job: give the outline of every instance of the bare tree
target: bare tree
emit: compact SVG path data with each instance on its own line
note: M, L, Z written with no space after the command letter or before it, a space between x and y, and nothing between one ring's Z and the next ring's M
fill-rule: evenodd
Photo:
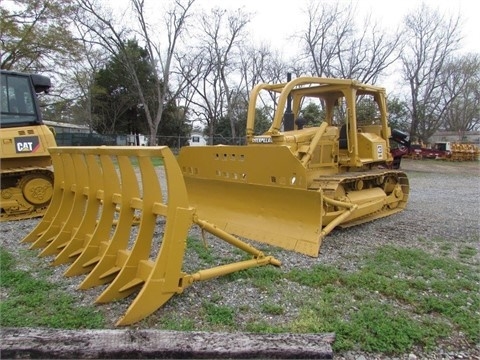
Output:
M239 104L243 105L245 109L248 107L249 95L254 86L260 83L276 83L285 82L287 77L287 73L291 72L292 66L283 59L279 52L274 50L268 44L261 44L258 46L246 46L241 49L240 56L240 82L241 90L238 95L242 100ZM269 107L274 109L276 105L276 96L272 94L268 99L260 98L260 101L263 101L263 107ZM271 111L272 119L275 112Z
M188 56L184 56L183 61L180 65L179 71L185 74L185 78L189 85L184 89L184 97L190 106L190 110L195 116L199 120L207 126L209 138L209 143L213 144L214 133L217 122L221 117L223 113L224 96L220 85L219 87L220 80L215 74L213 65L202 57L201 52Z
M401 57L403 65L403 77L408 82L410 89L410 102L411 120L410 137L412 141L426 141L440 126L443 115L454 98L445 98L446 78L441 76L444 71L449 59L457 49L461 39L460 28L460 19L458 15L444 16L423 4L416 9L406 15L404 19L404 27L403 32L408 40Z
M173 0L171 8L165 12L165 19L166 29L165 34L166 38L163 48L161 42L155 43L154 31L147 22L145 0L131 0L134 15L139 29L137 33L141 38L148 53L148 58L155 75L155 98L149 98L142 83L137 76L132 59L130 59L125 45L127 36L130 32L126 28L114 23L113 18L108 14L103 14L99 11L101 7L92 0L78 0L83 10L91 15L95 22L82 24L97 34L98 44L102 46L113 55L118 53L122 55L126 73L131 77L136 89L140 103L144 109L150 132L150 144L155 144L157 130L161 120L166 102L172 101L181 90L183 84L178 84L177 88L173 90L169 87L172 83L170 77L172 65L180 38L186 27L189 16L189 12L195 0ZM155 104L154 108L150 108L150 104Z
M74 17L72 32L80 48L77 50L83 54L65 70L70 75L63 78L63 82L67 85L63 88L72 90L61 94L67 101L64 101L73 105L71 106L68 123L88 124L90 132L99 121L95 119L92 110L92 102L94 82L94 74L98 72L107 61L107 54L103 48L94 42L95 34L91 32L89 28L81 25L86 20L78 21L87 15L79 8Z
M303 56L310 65L310 71L316 76L330 76L330 66L334 61L337 52L336 45L338 42L342 42L344 37L348 34L353 32L352 26L353 22L351 21L352 15L347 9L341 9L338 3L333 5L311 1L306 11L307 19L306 21L307 27L300 37L300 40L304 48Z
M205 60L201 52L192 52L190 48L186 51L176 53L176 67L171 71L183 80L185 84L182 88L182 92L178 98L179 106L188 110L189 113L195 115L191 120L193 129L195 121L204 122L200 120L201 118L205 119L206 117L202 116L202 112L199 108L198 99L196 98L198 93L198 87L203 76L203 73Z
M284 60L278 51L274 50L267 44L261 44L258 46L245 46L240 49L240 62L239 66L241 75L241 85L244 89L244 93L249 93L254 86L260 83L282 82L286 80L286 73L293 67Z
M446 109L444 116L444 128L449 131L453 131L458 133L461 140L466 132L480 129L480 56L477 54L468 54L454 59L446 66L445 71L441 75L444 79L446 91L445 90L446 99L453 99Z
M197 35L198 45L194 54L187 57L190 61L184 61L181 71L189 81L194 93L191 101L196 109L197 115L203 117L207 123L210 143L213 138L216 123L220 118L225 117L229 118L232 137L236 137L234 113L233 109L241 87L232 75L238 66L239 52L246 35L246 27L250 20L250 15L240 9L229 11L219 8L213 8L207 13L199 13ZM193 75L193 67L197 75L201 73L200 77Z
M300 36L300 40L303 45L303 56L311 73L316 76L325 77L352 78L365 83L375 84L377 80L399 57L401 49L401 36L397 34L390 36L373 21L369 14L365 17L360 27L357 23L356 8L350 4L344 5L337 2L333 4L325 2L311 1L306 11L307 18L306 23L307 27Z

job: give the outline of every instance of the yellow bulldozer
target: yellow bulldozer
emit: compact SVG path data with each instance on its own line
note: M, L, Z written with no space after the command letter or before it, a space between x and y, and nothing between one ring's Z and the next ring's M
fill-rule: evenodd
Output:
M404 172L392 169L393 160L388 143L392 133L387 120L386 93L384 88L362 84L354 80L303 77L281 84L260 84L252 90L249 104L246 133L247 146L212 146L192 148L182 148L178 160L184 176L190 201L200 215L213 221L227 231L247 238L317 257L323 237L338 226L351 226L395 213L405 208L409 192L408 178ZM256 107L267 98L273 99L276 107L270 129L263 134L254 134ZM302 106L316 100L324 108L325 117L319 126L303 127L299 120ZM374 108L374 117L360 121L357 115L357 104L359 100L369 101Z
M97 299L99 303L114 301L137 293L135 298L117 325L132 324L153 313L174 295L182 292L195 282L258 266L281 264L279 260L255 248L248 240L265 243L317 257L323 238L337 226L349 226L393 214L405 208L408 199L409 187L407 176L400 170L391 169L393 160L389 146L391 131L387 121L386 94L383 88L366 85L352 80L303 77L279 84L260 84L252 90L248 112L246 145L183 147L177 159L167 147L158 146L54 147L49 149L55 172L55 179L51 203L41 221L22 241L39 250L39 256L52 256L52 265L69 264L64 276L86 275L79 286L82 290L101 285L108 285ZM188 273L183 268L188 232L192 226L196 226L247 254L249 258L241 257L213 267ZM271 128L263 134L254 134L256 108L259 102L269 98L275 106ZM298 117L307 101L319 101L325 110L325 117L319 126L305 127ZM368 98L376 107L372 117L361 121L357 118L357 102Z
M0 125L1 185L0 207L1 211L0 221L18 220L22 219L42 216L46 210L51 199L53 191L53 176L52 163L47 149L56 145L54 134L43 122L36 94L43 92L48 92L51 86L50 78L41 75L2 70L0 95L1 105Z

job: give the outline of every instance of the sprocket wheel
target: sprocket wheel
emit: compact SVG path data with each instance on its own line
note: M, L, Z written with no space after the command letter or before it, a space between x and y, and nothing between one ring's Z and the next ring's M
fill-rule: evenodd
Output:
M22 191L24 198L30 203L36 206L40 206L48 203L51 199L53 195L53 181L52 177L45 174L29 174L22 177L19 182L19 187Z

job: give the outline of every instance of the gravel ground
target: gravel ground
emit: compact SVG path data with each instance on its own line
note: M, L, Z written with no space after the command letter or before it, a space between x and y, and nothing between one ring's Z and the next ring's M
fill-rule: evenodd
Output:
M449 239L455 248L463 245L476 246L478 251L475 261L479 263L480 246L478 241L480 232L480 167L478 162L462 163L454 163L438 161L416 161L407 159L402 161L402 170L407 173L410 183L410 195L407 209L395 215L351 228L334 230L323 242L319 258L313 258L290 252L275 249L274 254L282 263L282 268L286 271L295 268L309 268L317 264L328 264L344 270L353 271L361 264L362 254L372 252L375 248L389 244L420 249L433 254L437 254L439 244L417 240L438 238ZM222 304L237 307L247 306L253 309L258 308L268 295L260 293L244 279L228 282L215 279L204 282L196 283L180 295L173 297L160 311L189 314L194 320L201 306L201 300L209 298L220 285L223 297ZM460 334L453 339L448 339L433 352L425 354L419 349L396 359L480 359L480 344L474 347L468 346ZM20 240L34 228L39 219L26 220L0 223L0 235L3 246L20 258L23 250L28 248L28 244L20 244ZM66 287L76 297L79 304L91 304L104 288L100 287L85 291L75 290L82 278L64 278L62 274L68 266L55 267L52 280ZM113 328L116 321L125 311L131 300L100 306L109 319L108 327ZM335 355L335 359L395 359L381 355L351 352ZM208 235L207 241L211 248L221 256L227 256L231 247ZM34 258L31 262L19 261L19 267L34 271L46 266L48 260L44 258ZM141 322L136 324L131 328L156 328L158 319L155 314ZM186 251L185 271L193 271L198 260L192 251ZM272 322L293 318L298 310L287 306L287 312L278 319L268 319ZM199 229L192 227L190 235L200 238ZM251 316L262 316L257 314L244 314L237 321L247 320ZM270 302L274 303L280 299L271 298ZM9 295L0 293L0 298Z

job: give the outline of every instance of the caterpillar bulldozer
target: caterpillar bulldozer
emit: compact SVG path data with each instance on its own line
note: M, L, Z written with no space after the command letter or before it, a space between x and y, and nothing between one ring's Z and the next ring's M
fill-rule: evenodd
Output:
M37 74L31 74L2 70L0 95L1 105L0 130L1 180L1 193L0 200L1 214L0 221L18 220L22 219L42 216L46 210L53 194L53 173L52 164L48 148L56 145L54 134L42 121L41 111L37 99L37 93L48 92L51 86L50 78Z
M106 285L96 302L107 303L137 294L117 325L130 325L147 317L165 304L171 297L197 282L258 266L281 266L281 261L257 249L242 238L254 240L317 257L323 238L337 226L350 226L393 214L405 208L408 199L409 185L405 173L391 166L393 159L388 145L391 133L388 123L384 89L359 83L351 80L304 77L279 84L260 84L253 89L248 110L247 129L247 145L183 147L177 159L168 147L150 146L49 147L55 175L52 200L40 223L21 241L40 251L39 257L52 257L52 265L68 265L64 276L84 276L78 288L83 289ZM194 226L239 250L227 259L221 259L211 268L191 270L191 264L184 264L189 229ZM264 91L269 99L275 99L276 109L270 129L261 135L254 134L256 107ZM320 101L325 108L325 118L319 126L304 127L298 116L304 103L311 100ZM365 97L372 98L377 107L376 116L362 122L357 117L357 100Z
M359 224L396 213L404 209L408 201L409 183L405 173L393 167L393 160L389 143L392 133L387 117L386 92L384 88L363 84L353 80L311 77L302 77L279 84L259 84L252 90L249 103L246 132L247 146L211 146L181 149L178 160L184 176L190 201L200 216L210 219L223 229L236 235L317 257L324 237L336 227L346 227ZM271 127L263 134L254 134L256 107L266 99L273 99L276 106ZM321 103L326 116L319 126L304 127L300 117L302 106L314 101ZM368 101L375 106L374 116L360 120L357 105L361 100Z

